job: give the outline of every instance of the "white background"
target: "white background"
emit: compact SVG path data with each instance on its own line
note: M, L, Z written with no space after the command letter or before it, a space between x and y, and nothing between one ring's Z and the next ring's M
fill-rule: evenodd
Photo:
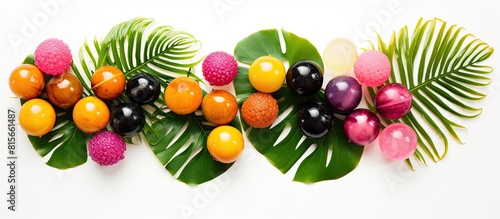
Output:
M125 153L126 159L111 167L101 167L91 161L75 169L61 171L48 167L33 149L22 131L18 132L18 169L17 212L7 211L7 206L6 125L0 125L3 142L0 155L0 218L243 218L500 218L500 170L498 136L498 128L500 105L498 100L500 92L498 72L494 72L492 85L484 90L490 96L476 104L485 110L478 119L459 121L469 128L460 133L467 144L463 145L451 142L449 155L440 163L417 167L418 171L410 172L402 162L391 162L384 158L376 145L368 145L359 165L353 172L338 180L309 184L292 182L293 172L283 175L249 145L245 149L243 156L232 169L216 180L196 187L188 186L174 179L161 165L147 145L130 145ZM20 104L7 87L8 75L42 41L51 37L63 39L72 49L74 55L86 37L102 36L114 25L137 16L154 18L158 24L172 25L177 29L189 31L203 42L202 55L219 49L232 53L237 42L249 34L262 29L281 27L309 39L321 53L329 40L338 37L347 37L361 47L365 39L374 39L371 29L377 29L386 40L392 31L407 25L412 29L420 17L428 19L439 17L453 24L458 24L496 48L500 49L500 14L494 1L483 0L467 1L406 1L400 0L362 1L281 1L219 0L197 1L74 1L36 0L32 1L0 1L0 70L2 99L0 124L6 124L7 106L19 110ZM495 53L487 63L495 67L500 60ZM17 36L26 40L14 44L8 37ZM35 27L29 32L23 31L31 23ZM47 2L55 4L45 10Z

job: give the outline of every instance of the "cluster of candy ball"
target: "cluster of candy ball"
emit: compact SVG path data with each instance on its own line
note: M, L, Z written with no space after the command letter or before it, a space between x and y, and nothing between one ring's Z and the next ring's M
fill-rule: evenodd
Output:
M37 47L34 53L35 65L23 64L14 69L9 78L9 85L13 93L23 99L27 100L22 106L19 112L19 123L22 129L29 135L39 137L44 136L51 131L56 123L56 109L68 110L72 108L72 120L78 129L93 136L88 145L89 154L94 161L101 165L112 165L123 159L126 145L122 137L133 137L141 131L145 122L145 115L140 105L155 102L160 94L160 85L154 77L146 73L138 74L126 81L125 76L121 70L113 66L102 66L95 71L91 79L91 88L95 96L82 97L83 87L78 77L71 72L72 57L71 52L67 44L60 40L52 38L44 41ZM124 90L130 102L118 104L110 111L105 101L111 101L121 96ZM105 130L108 123L112 131ZM49 81L46 84L46 77Z
M146 122L145 113L140 105L154 104L158 99L160 94L161 86L157 78L147 73L139 73L133 76L127 81L123 72L115 66L102 66L95 70L90 81L93 94L84 98L82 82L70 69L72 62L71 52L67 44L58 39L48 39L40 44L34 52L35 65L23 64L14 69L10 76L9 85L13 93L26 101L22 106L19 112L19 125L29 136L42 137L48 134L54 137L50 132L56 124L56 108L72 113L72 120L78 129L85 133L93 135L88 144L89 156L100 165L113 165L123 159L126 148L126 144L122 137L133 137L141 132ZM234 162L243 150L244 142L241 132L235 128L227 125L234 119L238 110L238 105L235 97L230 93L224 90L215 90L204 96L198 82L191 78L183 76L172 79L165 89L164 100L169 110L180 115L187 115L193 113L201 107L206 120L218 127L211 131L208 137L207 144L208 149L216 160L225 163ZM220 86L228 84L234 79L238 70L236 61L233 56L223 52L214 52L205 59L203 66L206 76L214 86ZM117 104L108 104L119 98L121 103Z
M255 128L266 128L272 125L278 114L278 104L271 94L279 90L285 81L292 94L302 97L306 97L306 101L300 106L297 114L300 130L306 137L314 139L323 137L328 134L334 123L334 113L345 116L344 131L348 139L355 144L363 146L371 143L378 137L381 130L381 122L376 113L364 108L357 108L362 98L362 85L373 87L381 87L377 92L375 102L376 111L381 117L391 120L400 119L410 111L412 98L407 88L400 84L392 83L384 85L391 73L391 65L386 55L378 51L366 51L358 57L355 46L350 41L343 39L336 39L325 48L324 58L328 67L337 72L345 72L353 67L356 78L345 75L334 77L326 84L324 100L314 101L307 97L315 95L322 88L323 82L323 70L318 64L310 60L302 60L292 64L286 71L282 61L272 56L265 56L257 58L249 67L249 81L258 92L250 96L242 105L242 116L246 123ZM388 158L396 160L406 159L414 152L417 144L415 132L407 125L400 123L396 123L388 126L383 130L379 139L379 144L382 151Z
M348 139L352 142L358 145L366 145L372 142L378 137L380 149L384 155L393 160L402 160L411 156L416 149L417 143L417 138L415 133L412 128L405 124L401 123L393 123L384 128L380 134L381 123L379 118L375 112L362 108L357 108L362 97L362 85L379 88L376 94L374 102L376 111L381 117L391 120L396 120L401 118L411 110L412 102L412 98L411 94L407 88L401 84L397 83L391 83L385 84L391 74L391 65L387 56L381 52L370 50L364 52L358 57L355 45L347 39L340 38L330 41L326 47L323 55L326 65L332 70L338 72L345 72L353 67L355 78L344 75L335 77L328 82L325 91L325 99L335 113L346 115L344 123L344 131Z

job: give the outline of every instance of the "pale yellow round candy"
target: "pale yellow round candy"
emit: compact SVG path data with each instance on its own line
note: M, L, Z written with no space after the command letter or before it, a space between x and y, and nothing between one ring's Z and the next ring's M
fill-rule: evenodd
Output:
M346 72L351 69L354 65L357 59L358 55L356 46L350 40L343 38L337 38L330 41L327 45L324 50L323 56L325 63L329 69L335 72L342 73Z

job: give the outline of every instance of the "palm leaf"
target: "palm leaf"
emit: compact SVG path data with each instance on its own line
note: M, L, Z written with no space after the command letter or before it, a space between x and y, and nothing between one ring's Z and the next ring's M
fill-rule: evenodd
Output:
M308 98L296 97L285 85L279 90L271 95L278 100L280 121L268 128L262 129L255 129L250 127L242 120L243 127L249 140L259 153L263 154L271 163L283 173L288 172L294 165L299 164L294 180L307 183L340 178L350 172L357 166L364 148L348 142L343 130L343 120L336 120L333 128L325 137L313 140L303 137L297 122L297 113L300 107ZM314 46L307 40L284 30L281 31L287 52L282 52L278 29L259 31L245 38L238 43L235 49L235 56L242 64L251 64L256 58L266 55L271 55L291 63L305 59L313 60L323 67L322 59ZM248 67L242 65L234 82L237 98L240 104L250 95L256 91L250 84L248 78ZM320 92L318 94L309 98L318 101L324 101L324 94Z
M448 26L446 22L439 19L435 19L424 21L420 18L411 36L406 26L401 29L398 34L393 33L389 42L385 44L379 35L377 49L386 54L390 59L393 71L388 82L398 82L406 86L413 95L413 106L411 112L399 120L391 121L385 120L386 124L397 122L403 122L411 126L417 134L419 147L413 157L426 165L424 154L435 162L445 158L447 151L450 137L462 143L456 129L465 129L455 120L474 118L481 114L482 109L473 106L472 102L483 99L486 95L476 89L487 86L492 80L487 76L494 68L481 63L490 57L494 51L492 47L456 25ZM368 88L367 102L372 108L375 95L378 88ZM430 129L441 139L442 144L437 143L438 139L432 136ZM413 166L409 158L407 163L413 170Z

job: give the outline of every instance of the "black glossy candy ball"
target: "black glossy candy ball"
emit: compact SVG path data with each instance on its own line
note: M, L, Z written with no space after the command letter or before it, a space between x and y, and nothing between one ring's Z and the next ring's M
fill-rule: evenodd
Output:
M110 123L112 128L114 132L122 136L129 137L135 136L141 131L144 126L145 122L145 116L144 112L138 104L132 103L121 103L115 107L111 114Z
M305 136L312 139L319 138L324 136L328 133L332 126L333 122L333 112L327 104L322 102L315 102L309 101L304 103L301 107L298 112L298 122L300 129Z
M127 83L126 87L126 91L127 95L132 102L142 105L143 104L148 104L153 103L159 98L160 90L160 85L157 79L153 76L147 73L140 73L131 78Z
M308 60L304 60L295 63L288 69L286 77L286 81L287 85L292 92L297 95L305 96L309 96L314 94L321 89L323 82L323 71L321 67L316 63L312 61Z

